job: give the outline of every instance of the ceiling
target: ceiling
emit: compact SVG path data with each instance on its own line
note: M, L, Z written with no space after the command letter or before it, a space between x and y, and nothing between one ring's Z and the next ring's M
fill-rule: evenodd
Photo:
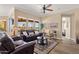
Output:
M52 15L53 14L67 11L75 8L79 8L79 4L53 4L51 5L53 6L49 7L55 11L50 11L52 12L48 11L50 12L46 11L45 15L42 11L43 4L9 4L5 5L7 4L3 4L1 5L0 6L0 16L7 15L8 15L9 12L12 7L14 7L25 12L35 16L41 17L44 16Z

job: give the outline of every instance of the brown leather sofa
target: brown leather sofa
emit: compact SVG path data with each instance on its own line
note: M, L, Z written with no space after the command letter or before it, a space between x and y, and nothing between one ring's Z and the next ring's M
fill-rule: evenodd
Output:
M26 42L30 42L36 40L37 40L37 36L35 34L34 30L24 30L22 31L20 31L20 35L22 39ZM24 32L27 34L25 36L23 33ZM32 33L31 35L29 34Z
M28 42L28 43L17 46L15 46L11 40L12 39L7 36L6 36L4 37L0 40L1 43L0 50L1 55L2 54L33 54L34 52L34 48L35 42L34 41Z

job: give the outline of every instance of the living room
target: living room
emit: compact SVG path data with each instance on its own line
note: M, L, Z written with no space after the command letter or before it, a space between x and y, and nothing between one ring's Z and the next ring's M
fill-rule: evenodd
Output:
M1 11L0 18L0 53L3 54L69 54L74 53L72 54L79 53L79 45L78 47L79 41L79 29L78 25L79 21L78 22L79 16L78 18L79 12L79 4L4 4L0 5L0 13ZM65 51L63 50L66 49Z

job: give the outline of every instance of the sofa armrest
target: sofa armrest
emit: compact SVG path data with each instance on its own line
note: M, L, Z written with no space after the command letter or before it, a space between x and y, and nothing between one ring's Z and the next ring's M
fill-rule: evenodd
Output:
M8 54L10 52L8 51L0 51L0 54Z
M34 48L35 42L31 42L29 43L23 44L15 48L15 52L14 50L11 54L32 54L34 52Z

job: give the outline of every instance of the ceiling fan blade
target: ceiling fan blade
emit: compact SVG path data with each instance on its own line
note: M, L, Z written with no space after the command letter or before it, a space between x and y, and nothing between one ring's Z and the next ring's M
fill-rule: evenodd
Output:
M49 6L48 4L46 8L50 8L48 7L52 6L52 4L49 4Z
M51 9L46 9L46 10L50 11L54 11Z

